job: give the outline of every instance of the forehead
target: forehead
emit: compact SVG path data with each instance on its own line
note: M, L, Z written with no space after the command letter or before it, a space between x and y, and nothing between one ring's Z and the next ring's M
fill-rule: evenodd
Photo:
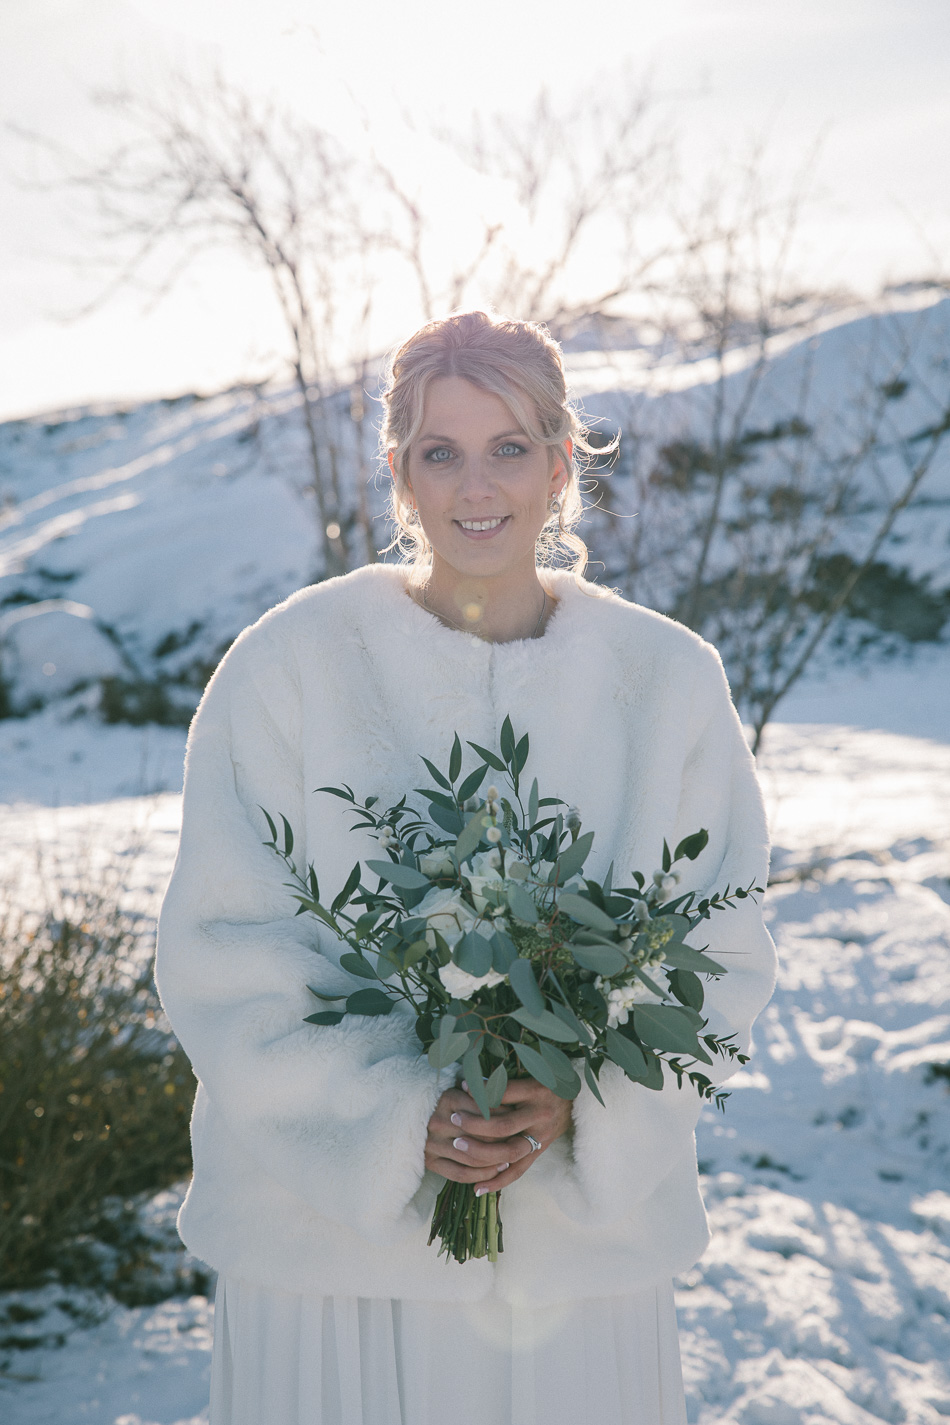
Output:
M438 377L431 381L426 391L421 436L486 437L522 429L521 423L504 400L494 393L486 391L461 377Z

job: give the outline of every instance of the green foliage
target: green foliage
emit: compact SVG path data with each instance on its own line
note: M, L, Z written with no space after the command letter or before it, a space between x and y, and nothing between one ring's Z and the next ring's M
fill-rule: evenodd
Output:
M159 680L131 680L114 676L101 678L99 709L102 720L109 725L123 723L138 726L148 724L188 727L194 712L194 706L184 705L171 696L166 682Z
M512 1078L529 1076L567 1100L581 1092L580 1064L590 1090L601 1100L596 1078L607 1058L647 1090L664 1088L663 1065L721 1107L726 1097L693 1065L712 1064L711 1054L743 1059L734 1046L709 1034L702 1037L703 975L724 975L725 969L683 939L702 922L760 887L726 887L699 899L695 891L671 895L680 880L673 864L698 858L710 840L704 828L680 840L674 854L664 840L660 868L649 883L642 871L630 870L635 887L615 887L611 865L602 880L582 876L595 833L582 833L578 813L555 797L542 798L534 779L524 807L520 787L531 744L504 718L497 752L468 742L482 763L463 778L464 747L456 734L445 771L421 757L436 786L415 789L430 810L426 820L403 799L384 809L375 795L360 801L350 786L319 788L351 806L355 829L370 831L389 858L365 861L378 883L374 890L363 885L358 863L328 909L320 900L315 868L296 869L293 828L261 808L271 837L264 844L283 860L291 877L285 884L303 912L314 914L348 945L338 961L343 971L384 984L342 995L311 991L330 1006L307 1016L307 1022L325 1030L340 1024L346 1014L387 1015L401 998L414 1013L417 1037L433 1068L442 1071L460 1062L469 1092L487 1119ZM439 1194L430 1237L459 1262L471 1255L498 1256L501 1232L498 1216L486 1221L470 1190L448 1183ZM490 767L501 771L511 794L491 785L474 808L471 800Z
M136 924L89 896L61 919L48 917L34 927L10 921L0 929L0 999L3 1027L0 1037L0 1289L31 1287L51 1279L104 1288L128 1303L150 1298L150 1241L137 1225L136 1198L178 1182L190 1172L189 1120L195 1084L188 1061L163 1020L149 969L140 968L149 948Z
M869 624L882 635L896 635L910 643L931 642L939 639L950 616L950 590L932 590L928 576L914 576L909 570L892 566L882 561L875 561L857 580L844 605L848 617ZM816 610L822 609L857 571L857 564L847 553L838 552L818 561L812 583L806 594L806 601Z

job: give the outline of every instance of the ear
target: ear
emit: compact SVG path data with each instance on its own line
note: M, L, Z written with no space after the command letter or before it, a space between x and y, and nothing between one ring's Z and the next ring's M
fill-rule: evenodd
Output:
M560 495L568 482L570 475L570 470L566 466L559 450L558 455L552 475L551 495ZM567 452L568 461L572 459L573 453L573 441L569 438L564 442Z
M394 457L394 453L392 449L390 449L387 454L387 458L391 476L394 480L396 477Z

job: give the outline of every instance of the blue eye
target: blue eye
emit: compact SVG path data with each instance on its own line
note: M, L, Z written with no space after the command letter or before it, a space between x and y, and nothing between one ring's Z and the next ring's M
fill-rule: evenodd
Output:
M499 449L498 453L503 456L507 457L516 456L525 453L524 448L520 443L509 441L504 443Z
M443 463L452 458L452 452L446 447L436 447L426 453L425 460L434 463Z

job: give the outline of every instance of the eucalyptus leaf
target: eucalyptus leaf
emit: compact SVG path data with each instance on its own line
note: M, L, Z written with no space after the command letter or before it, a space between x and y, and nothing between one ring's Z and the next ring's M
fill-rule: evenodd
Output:
M569 1007L551 999L551 1011L573 1032L575 1040L588 1046L592 1043L590 1032L582 1022Z
M516 749L515 738L510 716L506 715L500 731L499 744L502 756L507 764L511 765L515 761Z
M535 778L530 789L528 803L528 823L530 827L534 827L538 819L539 811L539 791L537 778Z
M479 789L488 771L488 764L483 764L468 775L463 781L458 789L457 796L459 802L463 803L469 798L475 795Z
M450 755L449 766L449 782L454 785L460 774L462 762L462 747L457 733L456 733Z
M495 929L491 937L492 951L492 966L497 973L507 975L512 962L518 958L518 950L512 939L503 930Z
M616 932L616 923L603 911L586 898L566 891L558 899L558 909L579 923L605 933Z
M702 1010L704 1003L704 990L702 982L696 974L689 970L674 969L670 975L670 985L672 993L682 1003L697 1011Z
M428 878L414 867L391 861L367 860L366 866L382 879L401 889L414 890L428 889L431 884Z
M423 756L421 759L424 763L433 778L440 787L447 791L452 791L451 783L437 767L427 758Z
M726 974L726 969L705 953L679 940L670 940L663 948L664 959L666 963L678 970L709 974Z
M519 881L510 880L506 882L505 891L508 903L514 916L518 919L528 924L536 924L539 918L537 908L531 896Z
M331 912L334 916L348 903L359 886L361 870L360 864L358 861L351 871L342 889L334 899L331 906Z
M484 809L480 807L469 819L457 839L454 849L455 856L460 866L470 858L476 851L484 835L486 815Z
M587 832L582 835L558 857L556 868L558 883L563 885L573 876L581 871L592 846L594 838L594 832Z
M485 1083L486 1098L490 1108L495 1108L501 1105L508 1083L508 1076L503 1062L499 1063Z
M703 829L683 839L677 846L674 853L674 860L677 861L684 857L692 861L696 859L709 842L709 834L707 830Z
M330 1026L335 1025L341 1022L345 1016L344 1012L340 1011L321 1011L306 1017L303 1022L317 1025Z
M378 978L376 971L373 967L364 957L353 952L344 952L339 959L341 968L358 977L374 980Z
M539 1041L539 1051L555 1074L558 1081L557 1094L563 1098L575 1099L581 1088L581 1082L571 1061L563 1052L545 1041Z
M550 1011L544 1010L539 1013L533 1013L523 1008L512 1010L510 1016L535 1034L566 1043L576 1042L578 1037L574 1032Z
M506 770L505 763L494 753L472 742L467 743L486 763L490 767L494 770L502 772Z
M557 1076L540 1053L525 1044L515 1043L513 1047L519 1060L530 1076L547 1088L555 1092L558 1081Z
M591 1091L602 1106L606 1107L598 1082L589 1062L585 1060L584 1071L585 1079Z
M711 1059L699 1042L693 1025L678 1006L662 1005L635 1005L632 1010L634 1027L638 1036L644 1044L661 1051L688 1054L704 1063L711 1064Z
M445 831L451 836L456 837L460 834L463 828L463 819L455 808L446 808L439 803L431 802L429 809L430 819L441 829Z
M308 984L307 988L314 996L323 1001L328 1002L339 1002L347 997L346 992L342 993L329 994L320 991Z
M605 1037L607 1052L612 1061L619 1066L630 1079L636 1082L642 1082L646 1079L648 1068L646 1059L640 1048L629 1039L619 1033L615 1028L607 1026Z
M488 1120L491 1116L489 1099L486 1089L486 1084L483 1078L479 1056L475 1048L471 1046L463 1056L462 1061L462 1068L470 1095L475 1101L483 1117Z
M268 826L271 836L272 843L276 846L277 838L277 831L276 826L272 818L264 808L260 807Z
M481 977L489 973L492 965L492 946L488 940L474 929L465 933L455 946L452 957L456 965L470 975Z
M512 962L508 971L509 983L523 1006L531 1013L540 1014L545 1011L545 1001L539 987L530 961L520 957Z
M617 947L609 945L595 946L583 946L572 944L570 948L574 958L579 965L605 977L609 977L619 973L627 967L628 962L626 957Z
M281 813L281 820L283 825L284 837L284 853L288 858L292 853L294 845L294 835L289 822L285 816Z
M395 1007L395 1002L381 990L373 987L359 990L347 997L346 1004L346 1013L368 1016L379 1016L388 1015Z

